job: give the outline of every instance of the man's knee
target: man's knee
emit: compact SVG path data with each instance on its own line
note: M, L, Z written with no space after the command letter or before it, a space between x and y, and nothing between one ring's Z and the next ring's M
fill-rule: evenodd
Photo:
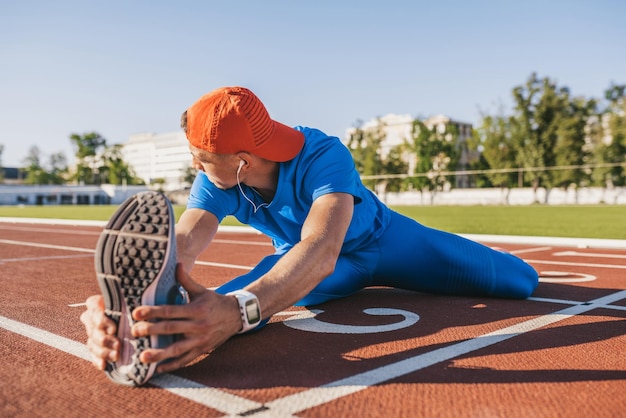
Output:
M529 265L522 262L524 264L515 272L511 272L506 279L507 283L506 290L506 294L502 296L518 299L525 299L531 296L537 287L539 277L537 272Z

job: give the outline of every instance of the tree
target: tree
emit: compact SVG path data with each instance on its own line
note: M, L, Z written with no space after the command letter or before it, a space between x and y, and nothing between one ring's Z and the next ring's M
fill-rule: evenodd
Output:
M102 165L97 160L99 154L102 149L106 148L106 140L99 134L95 132L92 132L81 135L77 134L71 134L70 139L74 147L77 162L76 167L76 172L74 176L75 180L82 184L94 184L101 183L99 166Z
M123 159L121 144L116 144L109 147L106 147L99 159L101 163L98 168L100 183L105 183L117 185L128 184L144 184L143 180L136 177L134 171Z
M360 120L354 130L350 135L347 145L351 152L354 160L356 168L360 175L367 176L379 175L384 174L384 165L380 155L380 146L384 136L383 123L379 120L376 128L364 130ZM370 179L363 180L364 185L372 190L376 190L377 180Z
M122 153L122 145L118 144L107 146L107 140L95 131L81 135L77 134L71 134L70 139L75 148L77 161L74 179L82 184L103 184L105 183L119 185L124 184L144 184L144 180L137 178L131 167L124 161Z
M583 97L570 100L557 118L557 137L554 149L554 162L557 167L574 166L576 168L568 169L559 169L552 172L550 177L552 186L566 188L572 185L578 185L582 184L587 176L585 170L581 167L588 159L587 151L585 146L586 130L587 122L590 116L595 111L596 104L594 100L587 101Z
M518 181L518 174L510 170L517 168L517 153L516 144L513 139L511 133L511 119L503 115L495 116L483 116L482 123L474 132L473 144L477 148L482 149L481 155L484 160L492 171L485 174L485 176L492 185L508 190L516 185ZM508 203L508 191L505 199Z
M528 179L531 183L536 195L537 189L542 185L547 188L546 199L550 188L554 186L553 171L547 170L537 170L537 168L552 167L556 165L556 145L558 137L558 121L569 101L569 91L566 87L558 88L556 84L547 78L539 79L534 72L529 78L524 86L518 86L513 89L513 95L516 113L512 119L511 130L517 148L518 162L520 166L530 170L526 171Z
M419 190L428 189L431 193L431 202L436 192L442 190L451 183L452 179L448 179L444 173L455 167L459 157L460 151L457 146L458 134L453 126L449 124L445 125L442 130L440 126L433 126L431 130L422 122L416 119L412 125L412 135L407 144L408 149L416 155L416 174L425 174L425 176L416 176L407 178L407 183Z
M193 183L197 175L198 171L198 170L194 169L191 165L189 165L185 167L186 168L182 171L181 178L181 183L185 184L187 186L191 186Z
M592 161L596 164L607 166L595 168L592 173L592 179L594 183L606 188L626 185L625 165L626 159L626 85L618 85L612 84L605 92L606 105L604 109L597 115L595 129L592 139L594 140Z
M48 171L49 176L48 181L49 184L65 184L66 178L68 171L67 159L64 153L58 152L53 154L49 156Z
M620 110L612 113L609 120L609 131L610 129L612 139L611 144L614 157L612 160L613 163L622 165L617 165L610 171L612 184L619 187L626 186L626 105L626 101L623 96L622 97ZM623 86L622 88L622 95L623 95Z
M24 160L24 171L26 175L24 182L27 184L47 184L47 174L42 166L41 159L41 150L36 146L32 146Z
M163 186L165 185L166 181L166 179L164 178L154 178L153 180L152 178L151 184L157 187L157 190L162 192L163 190Z
M405 174L408 169L408 165L404 158L403 158L406 153L406 147L403 143L394 147L392 147L383 162L383 171L387 174ZM384 189L387 192L399 192L405 190L405 183L403 179L399 178L387 178Z
M88 157L95 157L102 148L106 147L106 139L96 132L92 132L81 135L75 133L70 135L70 139L75 149L77 159L81 161Z
M65 155L61 152L53 154L49 157L47 165L42 162L44 158L41 151L37 146L31 147L27 156L24 160L25 167L22 169L26 174L24 182L27 184L64 184L67 172L67 161Z

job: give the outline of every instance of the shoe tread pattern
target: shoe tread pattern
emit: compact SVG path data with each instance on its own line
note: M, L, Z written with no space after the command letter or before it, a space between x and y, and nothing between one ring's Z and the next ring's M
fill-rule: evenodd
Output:
M164 196L155 192L141 193L126 201L111 218L100 237L96 252L96 271L105 302L106 313L119 327L122 311L131 312L142 303L142 295L158 276L166 260L171 227L173 227L171 206ZM139 361L139 354L151 346L149 337L130 338L129 342L133 345L132 368L122 373L114 362L108 362L106 371L110 378L118 383L135 386L143 384L151 375L150 366ZM132 318L129 318L129 327L132 326Z

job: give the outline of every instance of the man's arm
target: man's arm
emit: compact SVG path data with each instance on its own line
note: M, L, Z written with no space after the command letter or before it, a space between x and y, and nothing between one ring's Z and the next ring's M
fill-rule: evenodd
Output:
M264 320L291 306L311 291L325 278L333 272L349 225L351 221L354 207L354 197L348 194L334 193L320 197L314 202L302 229L302 240L283 256L269 272L245 288L256 295L259 300ZM208 353L236 334L242 327L238 303L234 296L220 295L195 283L182 267L177 272L177 279L190 293L191 303L186 305L140 306L133 311L134 320L140 321L133 326L132 332L135 337L157 334L184 334L186 338L164 349L146 349L140 357L143 362L159 362L169 359L171 361L158 365L157 372L166 372L182 367L202 353ZM186 246L183 236L189 239L195 236L183 232L187 226L194 225L193 219L199 220L195 217L185 219L181 233L181 245ZM185 250L192 254L199 248L192 245ZM202 242L206 244L205 237L195 237ZM203 226L192 230L204 231ZM162 319L158 322L149 322L154 319ZM204 218L211 226L212 220ZM183 262L188 262L185 254Z
M191 271L199 254L208 246L214 237L217 231L219 223L215 215L201 209L187 209L182 214L175 228L177 248L177 262L182 264L186 272Z
M104 314L104 298L99 294L88 298L86 303L87 309L82 313L80 318L85 326L88 338L87 344L92 355L92 362L99 370L104 370L107 361L118 361L121 344L116 337L116 324ZM213 238L217 230L218 224L217 218L212 214L199 209L192 209L184 212L175 228L177 244L177 258L187 272L191 270L199 254L206 248Z
M279 260L272 270L258 280L249 285L245 289L256 295L259 300L263 317L267 318L291 306L304 297L324 279L333 272L352 218L354 207L354 199L352 195L341 193L332 193L320 197L314 202L303 226L301 234L301 241Z

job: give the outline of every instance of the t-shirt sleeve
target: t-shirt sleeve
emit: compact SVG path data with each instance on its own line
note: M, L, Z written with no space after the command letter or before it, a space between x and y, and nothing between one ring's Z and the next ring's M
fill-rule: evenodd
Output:
M310 157L311 162L308 168L310 172L305 177L305 188L310 191L312 201L325 194L338 192L352 194L355 198L355 203L359 203L361 200L358 176L351 153L340 141L330 141L316 151L315 155Z
M215 215L220 222L228 215L233 214L236 207L236 196L233 196L232 190L222 190L213 185L208 178L203 172L199 172L194 181L191 188L187 204L187 209L203 209Z

